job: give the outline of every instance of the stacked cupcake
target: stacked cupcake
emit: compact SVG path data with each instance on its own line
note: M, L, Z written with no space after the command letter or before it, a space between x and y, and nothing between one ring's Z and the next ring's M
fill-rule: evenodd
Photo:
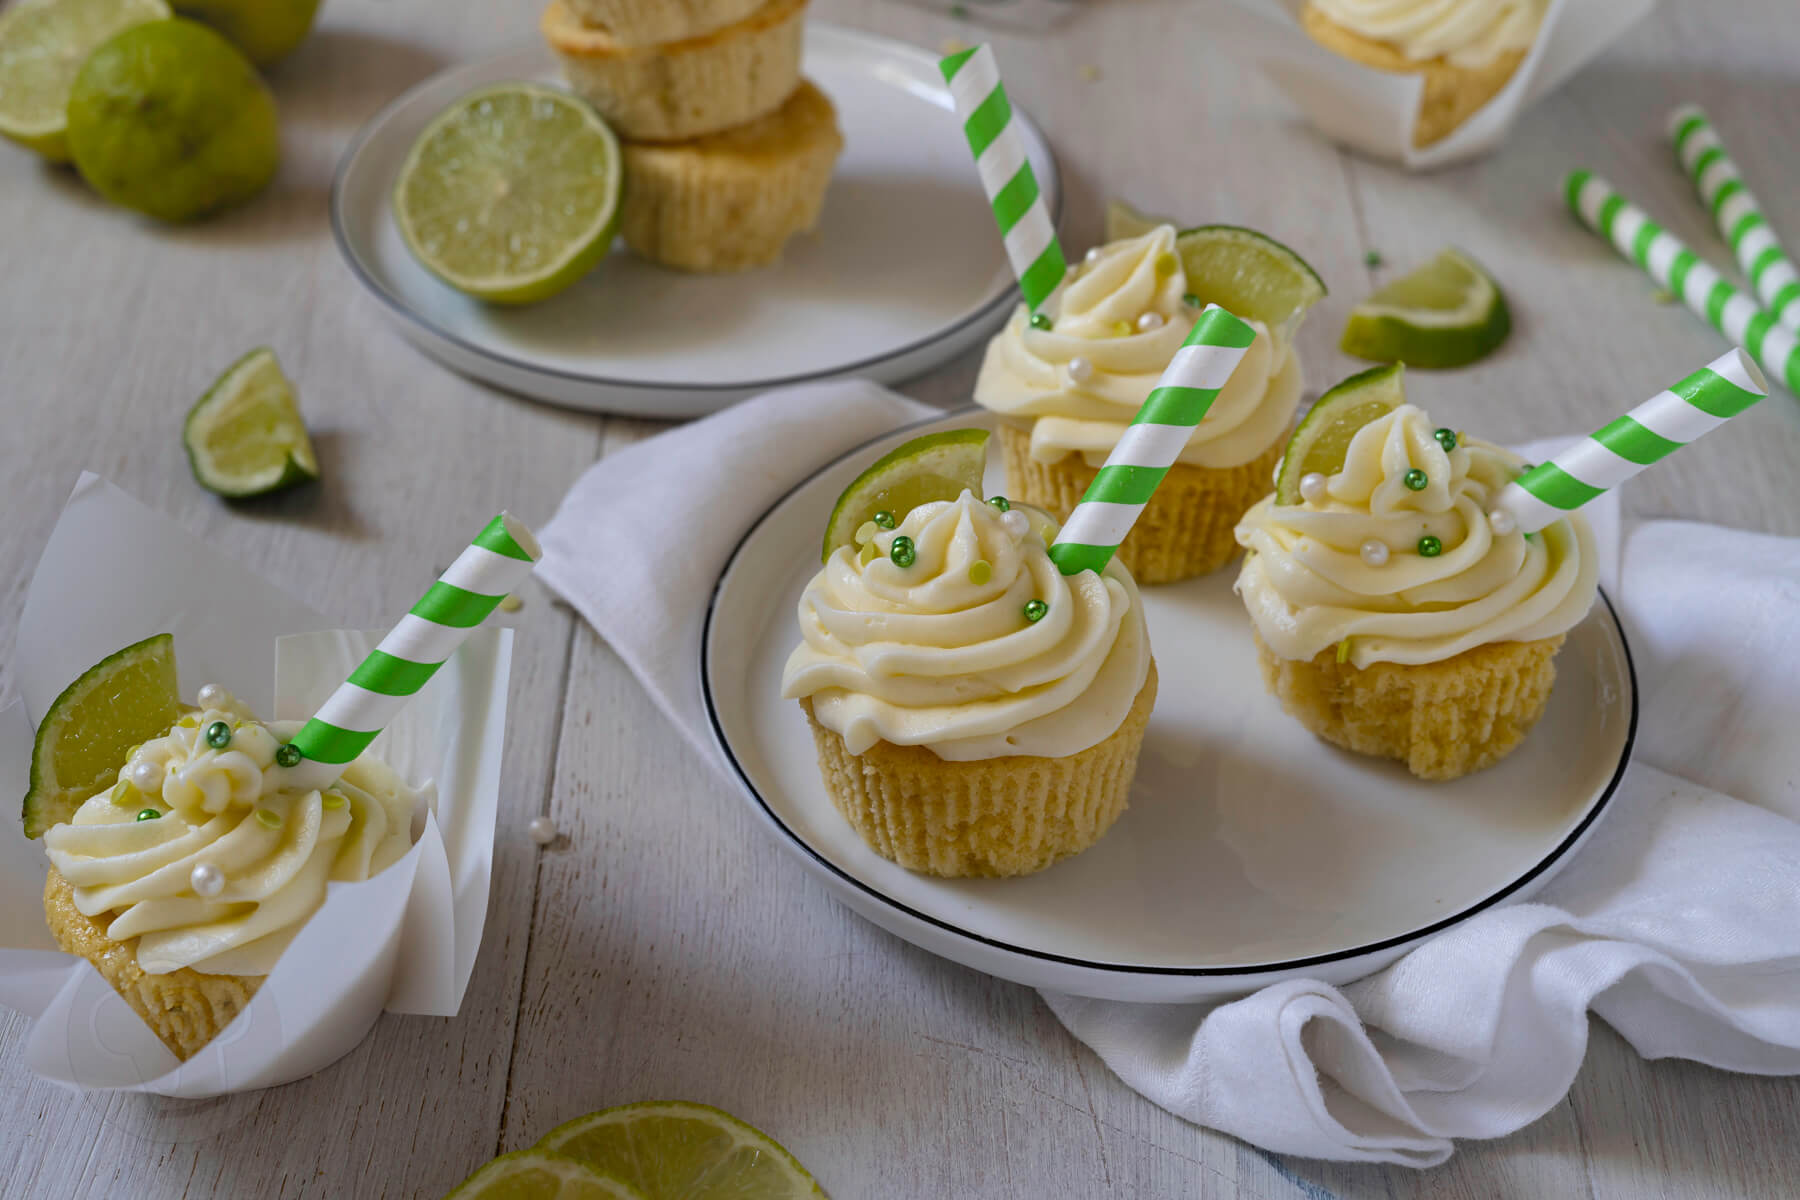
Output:
M626 174L621 232L634 251L662 265L698 272L730 272L766 265L777 260L788 237L815 227L841 140L834 109L824 94L800 75L805 0L552 0L542 20L542 31L564 65L571 87L596 107L621 138Z

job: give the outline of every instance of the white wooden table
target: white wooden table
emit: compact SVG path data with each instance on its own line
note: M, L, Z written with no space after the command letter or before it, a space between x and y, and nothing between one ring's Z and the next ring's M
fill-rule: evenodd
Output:
M583 1111L642 1098L689 1098L721 1105L777 1135L841 1198L1181 1197L1770 1197L1792 1194L1800 1156L1800 1081L1730 1076L1682 1062L1646 1063L1596 1021L1587 1062L1566 1101L1512 1139L1463 1147L1447 1166L1425 1173L1278 1159L1172 1117L1126 1089L1025 990L938 960L867 925L828 899L685 747L606 645L539 591L520 610L508 764L486 941L461 1015L453 1020L384 1017L364 1044L316 1078L212 1103L69 1093L36 1081L18 1058L23 1021L0 1014L0 1197L437 1196L482 1162ZM401 343L339 262L326 228L326 198L336 153L379 106L438 68L531 38L539 0L330 0L315 38L275 74L288 155L276 189L246 211L193 229L155 229L100 204L66 174L0 151L0 487L0 647L11 643L27 577L78 470L96 469L347 625L382 624L407 605L459 540L502 504L541 522L585 465L656 426L554 411L448 375ZM1347 306L1371 284L1366 250L1407 265L1454 241L1490 265L1513 296L1517 332L1500 355L1475 370L1414 378L1431 410L1502 440L1586 429L1721 351L1723 343L1565 217L1555 184L1575 164L1595 166L1719 261L1725 256L1662 143L1662 116L1682 98L1709 108L1778 224L1800 238L1800 27L1788 0L1672 1L1522 124L1501 156L1422 179L1343 155L1293 123L1272 91L1209 41L1205 5L1113 0L1081 4L1069 23L1045 38L996 37L1014 97L1040 119L1060 153L1069 197L1063 236L1077 250L1095 238L1108 194L1189 219L1255 224L1299 248L1334 289L1310 321L1301 351L1314 388L1355 369L1333 346ZM300 385L326 471L317 489L230 509L192 485L177 435L182 412L218 370L255 343L273 344ZM1628 510L1800 535L1800 404L1785 394L1625 490ZM928 46L985 36L962 21L887 0L818 0L819 15ZM977 359L971 355L906 389L944 403L966 399ZM567 838L541 853L524 830L543 811ZM17 694L0 656L0 703Z

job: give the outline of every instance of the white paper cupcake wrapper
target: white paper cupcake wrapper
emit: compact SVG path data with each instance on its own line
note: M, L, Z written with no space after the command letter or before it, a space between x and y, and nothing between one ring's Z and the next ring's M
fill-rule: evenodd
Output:
M270 1086L318 1072L359 1043L382 1011L444 1016L458 1012L479 947L488 901L511 653L511 630L487 629L470 638L377 740L373 749L416 786L435 780L435 797L415 821L415 845L401 860L365 883L331 883L325 904L302 929L243 1013L195 1057L180 1063L88 962L60 952L45 926L41 896L48 860L11 820L0 831L0 1001L33 1018L24 1058L44 1078L69 1085L199 1098ZM173 632L184 697L208 681L223 684L265 717L294 720L310 715L379 640L382 632L329 631L319 615L95 475L84 474L73 492L29 586L12 664L23 701L0 713L0 793L21 796L28 786L33 724L68 682L108 653L159 631Z

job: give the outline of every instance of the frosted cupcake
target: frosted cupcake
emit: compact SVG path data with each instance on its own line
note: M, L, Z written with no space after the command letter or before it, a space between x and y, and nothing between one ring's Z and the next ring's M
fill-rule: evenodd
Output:
M1399 760L1422 779L1450 779L1492 764L1517 746L1544 711L1555 676L1554 657L1567 630L1584 618L1597 593L1596 549L1587 521L1575 513L1528 537L1488 513L1500 490L1525 467L1515 454L1479 439L1435 425L1420 408L1401 402L1357 427L1334 470L1308 472L1289 503L1278 492L1257 503L1236 530L1248 552L1236 585L1253 621L1264 680L1289 713L1317 735L1359 753ZM1368 373L1391 376L1397 392L1397 367Z
M1309 0L1301 14L1302 26L1318 44L1346 58L1381 71L1424 76L1420 104L1412 138L1414 147L1426 147L1447 137L1498 93L1521 65L1543 24L1550 0Z
M802 641L786 662L782 695L799 701L810 725L827 789L840 812L877 853L909 869L942 876L1009 876L1034 872L1094 844L1124 810L1157 685L1139 597L1129 571L1115 560L1102 574L1062 575L1048 556L1049 518L965 491L955 500L933 500L865 524L857 545L838 546L805 590L797 609Z
M1004 329L991 340L975 387L975 402L1006 417L1000 430L1010 495L1066 519L1182 344L1205 303L1214 300L1246 317L1241 299L1218 296L1183 263L1201 257L1231 273L1247 259L1284 260L1274 271L1301 277L1308 298L1279 323L1249 318L1258 335L1117 553L1141 583L1169 582L1203 574L1226 564L1238 552L1232 531L1239 517L1266 489L1299 401L1304 379L1291 343L1305 306L1324 293L1309 268L1284 248L1248 231L1210 227L1180 235L1169 224L1095 248L1036 316L1020 306Z
M187 1059L211 1041L250 1001L282 952L325 899L328 882L369 879L406 854L417 795L387 765L365 753L327 791L283 789L277 757L299 724L264 724L222 687L202 688L199 709L182 715L167 732L134 749L112 783L43 834L51 868L46 881L45 906L50 929L64 950L88 959L178 1058Z

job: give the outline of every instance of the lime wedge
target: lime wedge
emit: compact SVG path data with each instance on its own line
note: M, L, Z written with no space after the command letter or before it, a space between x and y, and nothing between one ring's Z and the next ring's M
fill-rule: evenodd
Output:
M171 17L171 11L162 0L23 0L0 16L0 134L59 162L68 161L66 111L73 83L90 52L115 34L135 25Z
M827 560L838 547L854 545L856 532L879 512L890 512L897 523L916 506L933 501L957 499L965 488L982 496L988 431L977 429L960 429L925 435L911 440L880 458L843 491L835 504L823 539L822 560Z
M642 1192L646 1200L795 1200L824 1197L824 1192L794 1157L766 1135L717 1108L684 1102L649 1102L602 1110L558 1126L538 1142L536 1148L572 1156L624 1179Z
M1495 350L1510 332L1510 314L1500 289L1478 264L1458 250L1448 247L1425 265L1385 285L1352 309L1340 345L1347 354L1374 361L1403 362L1416 367L1449 368L1473 363Z
M1114 198L1109 202L1105 216L1105 239L1109 242L1140 236L1163 224L1178 224L1172 220L1158 217L1141 212L1124 200Z
M482 1167L451 1192L445 1200L645 1200L642 1194L620 1180L576 1159L532 1148L499 1157Z
M124 648L87 670L55 699L36 730L28 791L21 806L26 837L38 838L54 824L67 822L80 804L114 782L132 747L165 733L181 713L172 635L164 632Z
M522 304L546 299L574 284L605 256L619 228L623 177L620 149L613 132L587 102L558 89L530 83L503 83L468 93L439 114L417 139L400 171L394 194L394 213L405 242L423 265L454 288L493 303Z
M183 438L195 479L206 489L227 497L242 498L274 492L319 477L315 454L297 407L294 391L271 350L259 347L231 366L191 408L184 425Z
M1290 437L1281 462L1276 483L1276 503L1288 505L1301 503L1300 480L1305 475L1314 472L1328 476L1342 469L1351 439L1361 427L1405 403L1402 363L1368 369L1345 380L1322 395Z
M1326 288L1310 265L1287 246L1251 229L1226 225L1210 225L1181 231L1175 244L1191 290L1202 303L1217 303L1242 319L1259 321L1290 338L1308 309L1326 295Z

